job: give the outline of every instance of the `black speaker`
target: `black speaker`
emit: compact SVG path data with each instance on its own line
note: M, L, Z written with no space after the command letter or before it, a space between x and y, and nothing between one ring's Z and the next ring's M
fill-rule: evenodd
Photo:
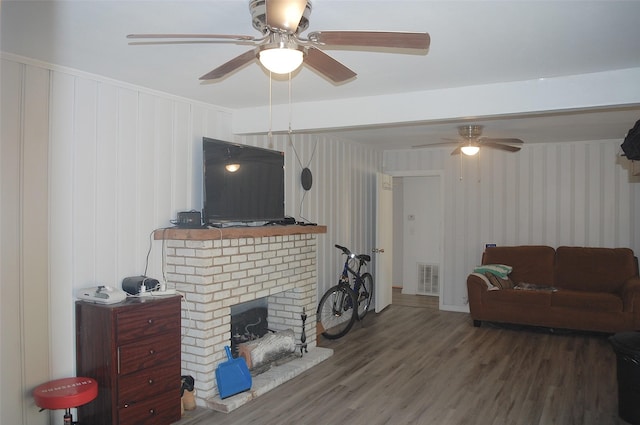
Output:
M200 211L191 210L193 211L180 212L179 211L177 215L176 226L182 228L202 228L202 219Z
M159 288L159 281L155 279L144 276L125 277L122 282L122 289L126 292L132 295L138 295L143 285L145 286L145 291L150 291L155 290Z

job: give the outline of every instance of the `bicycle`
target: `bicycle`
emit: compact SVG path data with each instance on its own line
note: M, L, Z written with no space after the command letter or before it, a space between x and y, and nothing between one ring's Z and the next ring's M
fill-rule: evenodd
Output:
M346 256L342 272L339 278L338 284L326 291L319 302L317 313L317 325L323 336L328 339L337 339L345 335L351 328L356 320L362 321L368 312L373 295L373 276L367 272L361 274L361 270L372 258L366 254L354 254L347 248L336 244L335 247L341 250ZM349 267L352 261L357 263L357 267ZM353 288L350 284L349 274L353 279Z

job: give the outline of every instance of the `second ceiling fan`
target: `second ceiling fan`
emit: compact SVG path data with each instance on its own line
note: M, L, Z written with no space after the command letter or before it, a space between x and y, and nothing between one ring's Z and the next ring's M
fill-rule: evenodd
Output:
M502 150L510 152L516 152L520 151L523 141L517 138L495 138L481 137L483 128L483 125L463 125L458 127L458 132L461 139L450 139L446 138L442 140L450 140L450 142L413 146L416 148L437 146L447 144L457 143L458 145L451 153L451 155L457 155L461 153L471 156L477 154L481 148L488 148Z
M335 83L341 83L356 77L356 73L324 52L323 50L334 48L338 49L351 48L358 50L385 49L397 49L412 50L419 53L426 53L430 45L430 35L425 32L349 31L313 31L304 38L300 34L308 28L312 2L305 0L250 0L249 5L253 27L261 33L260 37L245 35L215 34L130 34L126 38L154 40L129 43L135 44L218 43L228 43L253 46L254 47L200 77L201 80L214 80L222 78L252 62L257 59L270 71L279 74L286 74L295 70L303 63Z

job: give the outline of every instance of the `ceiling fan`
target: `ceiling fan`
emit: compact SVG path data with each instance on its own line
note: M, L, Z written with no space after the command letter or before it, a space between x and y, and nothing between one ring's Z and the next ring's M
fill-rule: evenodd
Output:
M157 41L130 42L131 45L152 44L207 43L228 43L253 46L252 49L234 58L200 77L200 80L214 80L222 78L257 59L270 71L279 74L287 74L295 70L303 63L335 83L341 83L355 77L356 73L324 52L323 49L342 48L350 48L368 50L379 48L386 49L408 49L426 53L430 44L430 35L425 32L346 31L313 31L304 38L300 34L308 28L311 9L311 1L303 0L250 0L249 5L253 27L261 33L260 37L245 35L215 34L131 34L126 37L132 39L145 39Z
M462 153L471 156L477 154L481 148L486 148L497 149L515 153L521 149L518 145L524 144L522 140L515 138L493 138L481 137L483 128L483 125L463 125L458 127L458 132L461 139L451 139L445 138L442 140L450 140L459 145L450 154L455 155ZM453 142L445 142L444 143L417 145L415 148L436 146L446 144L450 144Z

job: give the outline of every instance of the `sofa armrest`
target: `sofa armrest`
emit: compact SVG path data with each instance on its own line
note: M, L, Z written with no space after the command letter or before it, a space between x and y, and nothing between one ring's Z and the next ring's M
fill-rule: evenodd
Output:
M625 312L638 312L640 315L640 277L635 277L630 279L625 282L620 290L620 295L623 301L623 308Z
M482 316L482 293L488 290L488 285L491 285L484 276L475 273L469 275L467 279L468 301L471 314L474 319Z

